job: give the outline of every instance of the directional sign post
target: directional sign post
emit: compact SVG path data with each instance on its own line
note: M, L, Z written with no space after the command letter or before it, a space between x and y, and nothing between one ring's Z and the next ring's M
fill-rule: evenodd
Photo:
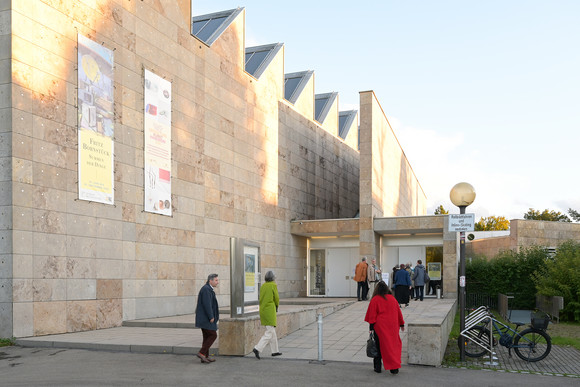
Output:
M457 232L474 231L475 218L475 214L471 213L472 214L449 214L449 227L448 232Z

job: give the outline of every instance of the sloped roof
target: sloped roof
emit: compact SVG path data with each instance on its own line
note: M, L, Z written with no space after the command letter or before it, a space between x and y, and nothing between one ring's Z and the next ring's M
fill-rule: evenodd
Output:
M211 46L217 39L227 28L244 8L240 6L239 8L225 11L222 11L210 14L195 16L192 19L192 34L209 46Z
M316 94L315 97L315 113L314 117L317 122L322 123L328 114L332 105L338 96L338 92L330 92L332 93Z
M282 43L275 43L266 45L251 47L247 47L245 50L245 71L247 72L256 78L259 78L283 45Z
M306 71L285 74L284 91L284 98L293 104L295 103L309 80L313 75L314 71L308 70Z
M353 122L355 119L358 112L357 110L351 110L349 111L345 111L339 112L339 137L345 140L349 132Z

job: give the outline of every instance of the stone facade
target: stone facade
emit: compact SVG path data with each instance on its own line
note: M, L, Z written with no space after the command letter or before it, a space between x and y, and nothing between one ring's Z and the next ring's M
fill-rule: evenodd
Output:
M376 237L371 233L373 216L417 215L425 211L425 197L372 91L361 94L361 152L351 133L346 142L337 137L337 119L326 122L327 128L314 121L314 79L294 106L283 99L284 49L279 52L258 80L244 71L245 10L241 12L211 47L190 34L190 0L168 2L107 0L98 2L0 1L0 117L0 160L4 171L0 179L1 230L0 255L0 337L20 337L106 328L120 325L122 320L193 313L198 291L211 271L220 274L219 304L229 304L229 237L242 237L261 244L263 271L276 268L281 297L305 296L306 238L291 235L291 220L351 218L360 210L361 252L376 249ZM77 103L77 33L114 50L115 146L114 160L115 206L78 200ZM172 82L172 217L143 212L144 174L143 87L144 68Z
M489 258L492 258L503 251L508 250L518 251L522 248L534 246L542 246L555 248L563 242L570 240L580 241L580 224L576 223L557 222L515 219L510 221L510 232L509 236L503 236L480 239L476 239L466 244L466 252L473 255L483 255Z

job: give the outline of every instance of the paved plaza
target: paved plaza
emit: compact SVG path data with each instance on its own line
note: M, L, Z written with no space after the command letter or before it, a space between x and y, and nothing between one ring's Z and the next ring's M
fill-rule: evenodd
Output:
M188 315L136 321L128 326L92 331L26 338L18 340L19 345L34 347L101 350L123 352L148 353L163 353L179 355L191 355L197 352L201 344L201 332L193 328L194 315ZM325 363L337 362L359 364L372 370L372 361L365 355L365 347L368 336L368 324L363 321L369 301L353 301L350 305L324 318L322 325L323 338L322 359ZM510 359L507 349L501 347L497 348L497 365L484 364L490 359L486 357L468 363L454 365L458 368L465 367L481 368L503 372L561 375L580 378L580 351L573 348L553 346L552 351L546 359L535 363L526 363L514 355ZM283 354L280 360L301 360L315 363L319 361L319 324L315 322L284 337L279 340L280 350ZM432 309L439 300L427 297L423 302L411 300L409 307L403 307L403 314L407 324ZM403 345L402 364L407 365L407 341L406 332L400 332ZM212 352L219 353L219 334L218 339L212 348ZM291 310L294 305L280 305L280 311ZM267 346L263 354L263 359L271 360ZM244 357L249 360L256 360L251 352ZM304 302L312 302L312 298Z

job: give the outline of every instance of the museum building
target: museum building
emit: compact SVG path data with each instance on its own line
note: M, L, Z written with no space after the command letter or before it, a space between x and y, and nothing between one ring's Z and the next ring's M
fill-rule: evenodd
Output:
M247 241L244 293L256 294L265 272L274 269L281 297L356 297L353 271L361 257L375 258L387 270L400 263L422 261L435 264L445 297L457 297L457 233L447 231L448 216L426 216L426 196L373 91L361 91L359 110L339 111L337 92L316 90L314 71L284 73L284 44L278 43L246 48L244 7L197 17L190 1L2 1L1 24L0 108L2 177L0 181L1 218L0 271L0 337L23 337L109 328L128 320L194 313L197 293L210 272L219 274L218 300L221 306L230 305L232 241Z

